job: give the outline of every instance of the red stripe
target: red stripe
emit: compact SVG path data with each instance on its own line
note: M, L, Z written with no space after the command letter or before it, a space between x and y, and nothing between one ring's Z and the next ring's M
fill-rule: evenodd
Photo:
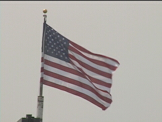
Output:
M44 80L43 83L46 85L57 88L58 89L68 92L75 95L83 98L94 104L99 107L103 109L104 110L105 110L108 108L104 106L92 98L87 95L74 90L66 87L65 86L61 86L57 84ZM112 100L110 103L111 105Z
M44 57L41 57L41 62L43 62Z
M71 41L70 42L71 44L78 49L84 52L94 55L105 58L110 59L117 63L118 64L120 64L117 60L103 55L93 53L79 45Z
M43 83L43 77L40 78L40 83Z
M44 74L51 77L61 80L68 83L76 85L80 87L84 87L83 88L88 90L95 94L101 99L109 103L111 102L111 99L105 97L101 95L94 89L88 85L87 85L83 83L79 82L76 80L66 77L62 75L57 74L46 70L44 70Z
M74 52L88 60L98 65L106 67L114 71L115 71L116 67L108 64L104 62L90 58L86 56L74 48L75 47L69 46L69 50Z
M44 68L42 66L41 68L41 72L44 72Z
M107 73L102 71L90 66L90 65L87 64L79 60L72 55L71 54L69 55L70 59L72 59L79 63L80 65L89 70L100 75L111 79L112 78L112 74Z

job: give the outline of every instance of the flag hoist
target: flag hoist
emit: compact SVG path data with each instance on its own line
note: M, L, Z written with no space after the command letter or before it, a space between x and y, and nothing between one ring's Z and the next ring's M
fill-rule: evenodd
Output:
M40 118L41 120L41 122L42 122L43 116L43 104L44 100L43 91L43 84L44 83L40 82L40 86L38 99L37 103L38 101L37 106L37 118ZM44 46L45 36L46 26L46 22L47 14L46 16L47 10L48 9L43 9L44 16L43 14L44 19L43 28L42 43L42 55L44 58ZM41 64L44 65L44 63ZM42 73L41 75L43 75Z

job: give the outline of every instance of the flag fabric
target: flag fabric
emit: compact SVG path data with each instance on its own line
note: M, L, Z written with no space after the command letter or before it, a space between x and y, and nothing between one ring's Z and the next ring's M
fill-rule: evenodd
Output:
M112 78L113 72L117 69L119 65L118 61L112 58L102 55L93 53L84 48L68 39L59 33L47 24L45 26L45 38L44 43L42 47L42 57L41 78L41 82L45 85L46 85L62 90L83 98L94 104L104 110L108 108L112 102L112 97L110 93L110 89L112 85ZM44 54L43 52L44 49Z

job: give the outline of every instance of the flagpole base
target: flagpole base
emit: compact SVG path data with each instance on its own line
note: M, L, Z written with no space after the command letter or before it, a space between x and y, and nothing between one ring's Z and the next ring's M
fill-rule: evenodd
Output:
M43 116L43 107L44 97L42 96L38 96L38 100L37 111L37 118L40 118L42 120ZM41 121L41 122L42 122L42 121Z

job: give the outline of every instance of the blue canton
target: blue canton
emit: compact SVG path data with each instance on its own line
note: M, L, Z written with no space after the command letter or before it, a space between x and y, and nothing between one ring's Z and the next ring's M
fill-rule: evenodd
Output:
M46 24L45 36L44 49L44 53L48 55L59 59L67 62L70 62L69 55L68 57L68 52L69 40L60 34L51 27L50 26Z

